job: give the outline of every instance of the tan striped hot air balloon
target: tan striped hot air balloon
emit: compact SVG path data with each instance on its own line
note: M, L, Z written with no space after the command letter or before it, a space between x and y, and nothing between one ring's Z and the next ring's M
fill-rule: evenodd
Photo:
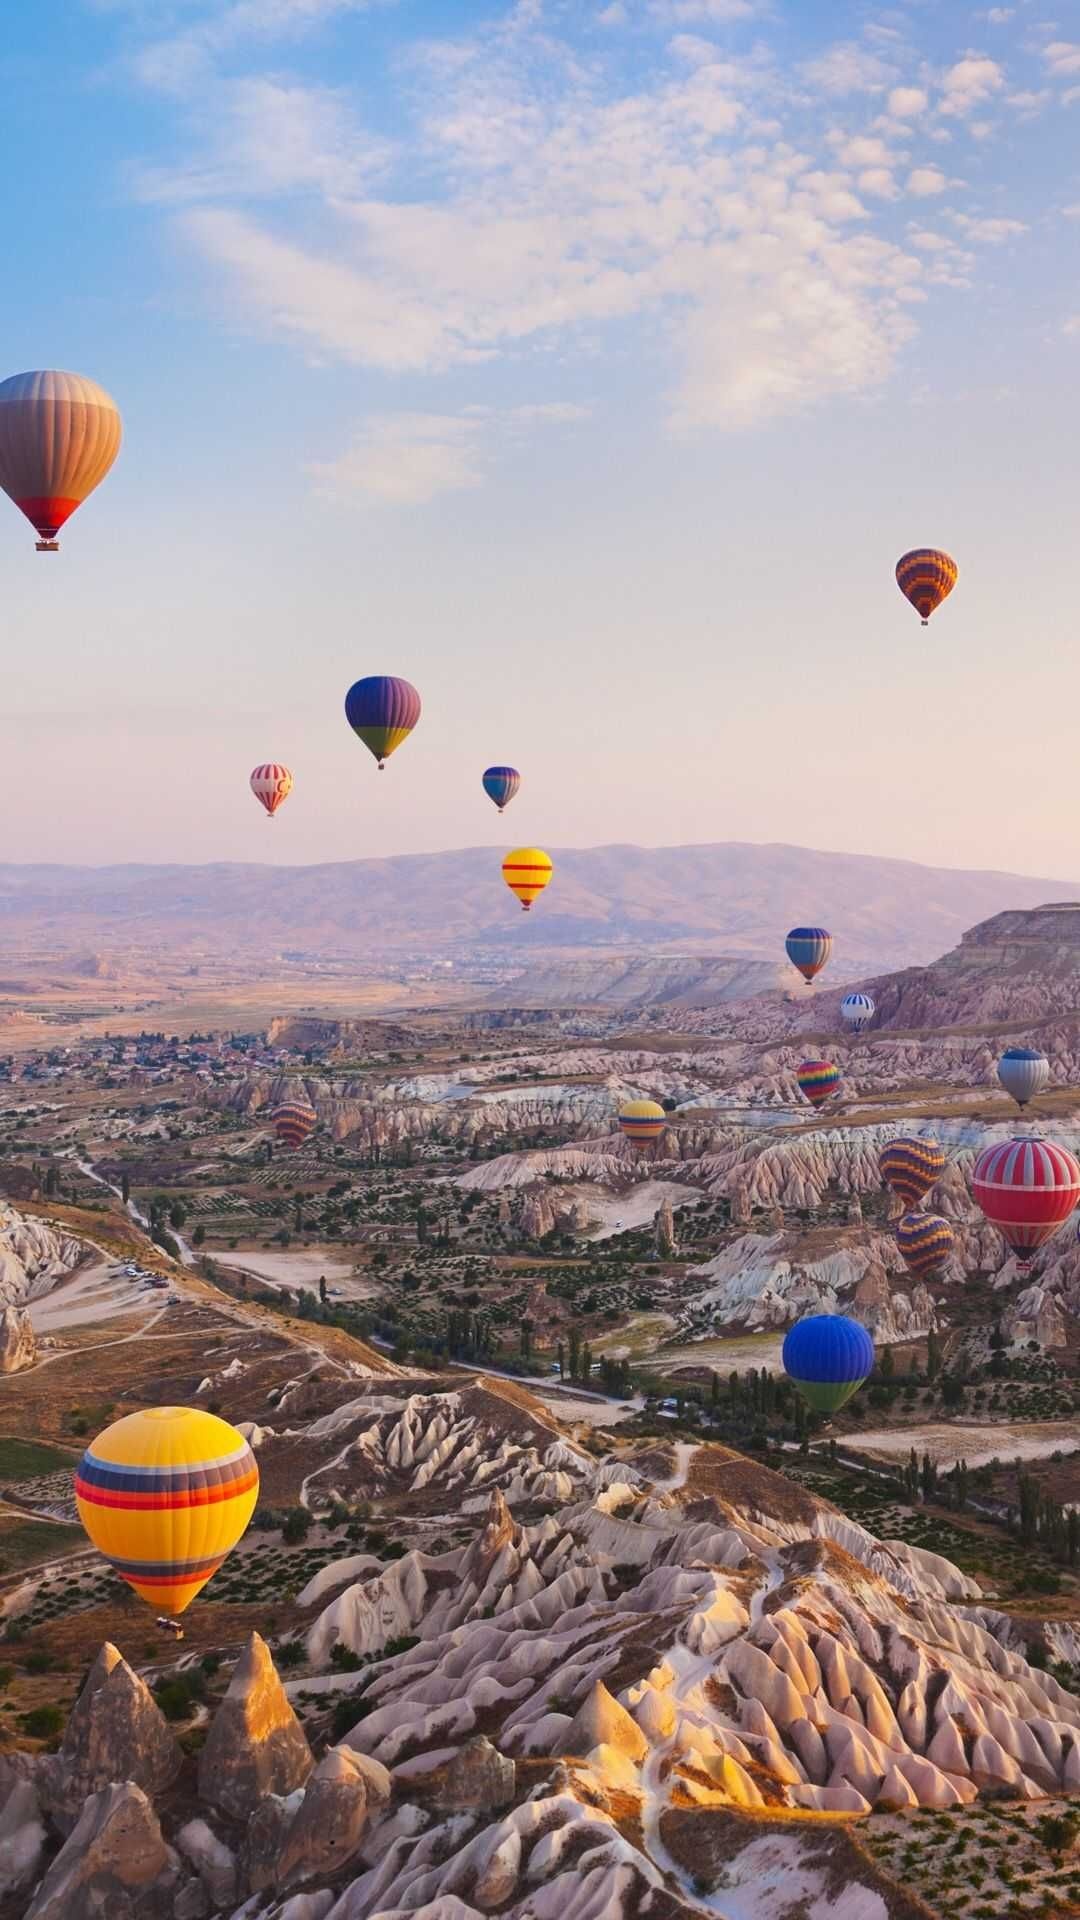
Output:
M38 532L37 551L57 551L57 531L108 474L119 450L122 433L120 413L109 395L93 381L77 374L50 370L18 374L0 383L0 485Z

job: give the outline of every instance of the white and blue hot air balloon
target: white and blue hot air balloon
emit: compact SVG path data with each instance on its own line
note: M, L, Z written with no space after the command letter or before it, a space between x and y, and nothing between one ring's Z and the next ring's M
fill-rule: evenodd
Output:
M998 1062L997 1072L1000 1084L1022 1109L1043 1091L1049 1081L1050 1069L1047 1057L1037 1050L1013 1046L1005 1051Z
M841 1003L840 1012L843 1021L855 1034L859 1034L872 1022L875 1012L875 1002L871 996L862 991L853 991L847 995Z

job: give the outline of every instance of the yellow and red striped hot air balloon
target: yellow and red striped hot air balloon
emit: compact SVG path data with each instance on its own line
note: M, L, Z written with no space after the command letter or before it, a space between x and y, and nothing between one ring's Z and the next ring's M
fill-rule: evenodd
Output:
M957 582L958 570L956 562L945 551L927 548L912 550L902 555L895 568L895 576L901 592L919 614L923 625L927 625L932 614L952 591Z
M536 898L550 882L553 874L553 864L548 854L538 848L518 848L507 854L502 863L502 874L506 883L522 904L523 910L528 911Z
M80 1520L92 1543L144 1601L171 1614L182 1613L217 1570L247 1529L258 1499L259 1475L252 1449L236 1429L208 1411L166 1405L131 1414L110 1425L86 1450L75 1476L75 1495Z
M667 1116L662 1106L652 1099L641 1099L627 1102L618 1113L618 1124L625 1138L635 1146L641 1146L653 1143L661 1137L667 1124Z
M119 451L122 434L120 413L109 395L95 382L77 374L48 370L18 374L0 383L0 485L38 532L37 551L57 551L56 535L63 524L107 475Z
M294 1099L280 1103L274 1110L271 1116L273 1126L278 1139L292 1151L299 1151L317 1125L317 1112L306 1099Z

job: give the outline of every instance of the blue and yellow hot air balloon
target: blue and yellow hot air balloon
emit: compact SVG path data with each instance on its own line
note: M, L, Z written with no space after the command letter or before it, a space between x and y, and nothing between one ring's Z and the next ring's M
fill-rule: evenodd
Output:
M515 769L508 766L493 766L486 769L482 776L482 785L485 792L494 803L500 815L518 792L521 782L521 774Z
M379 675L362 678L352 685L345 698L345 712L349 725L374 756L381 772L386 760L409 735L420 717L421 701L417 690L406 680L392 676Z
M131 1414L110 1425L85 1452L74 1479L79 1518L92 1543L144 1601L170 1614L182 1613L221 1565L248 1527L258 1498L259 1472L250 1445L234 1427L208 1411L166 1405Z
M795 927L786 936L785 947L788 958L809 984L827 963L832 949L832 935L821 927Z
M955 1244L955 1236L950 1223L941 1217L919 1211L911 1211L904 1214L895 1227L895 1238L898 1249L908 1269L916 1278L925 1280L937 1274L949 1258Z
M618 1113L618 1124L625 1138L635 1147L651 1144L661 1137L665 1129L667 1117L662 1106L652 1099L641 1099L627 1102Z
M782 1359L784 1370L810 1406L821 1413L835 1413L850 1400L872 1371L875 1357L873 1342L864 1325L845 1316L824 1314L807 1317L790 1328L783 1342Z

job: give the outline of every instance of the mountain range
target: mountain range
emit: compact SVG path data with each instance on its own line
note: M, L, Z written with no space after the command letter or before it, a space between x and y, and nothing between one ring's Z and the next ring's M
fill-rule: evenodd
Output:
M1080 894L1080 883L987 871L942 869L877 856L817 851L788 845L733 842L699 846L551 849L555 880L526 920L501 883L499 850L490 847L298 867L255 864L66 866L0 865L0 920L7 949L49 954L178 948L264 958L282 953L350 959L418 956L525 958L531 953L608 950L733 958L776 965L787 929L797 923L826 924L836 937L832 980L925 963L953 946L965 929L1005 909L1023 909ZM763 972L760 987L775 983Z

